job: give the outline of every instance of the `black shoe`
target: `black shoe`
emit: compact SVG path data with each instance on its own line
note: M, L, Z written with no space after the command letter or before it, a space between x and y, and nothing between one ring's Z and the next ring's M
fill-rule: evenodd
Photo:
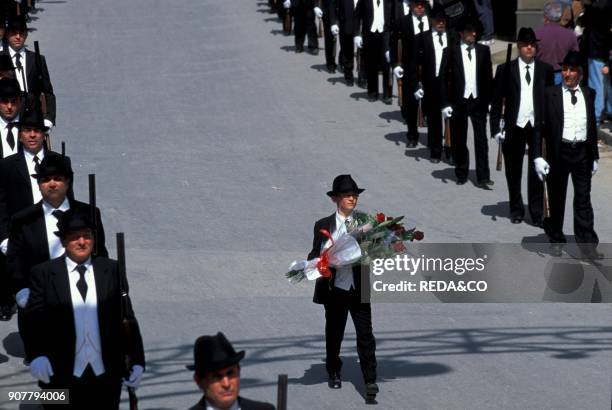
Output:
M379 392L379 388L377 384L375 383L366 383L365 390L365 394L366 404L377 404L376 400L376 396Z
M13 313L13 306L11 305L4 305L0 306L0 321L10 321L12 317Z
M336 66L332 66L328 65L327 68L327 69L330 74L335 74L336 72Z
M418 141L416 140L409 139L407 142L407 148L416 148L418 144Z
M523 220L523 218L521 217L512 217L511 219L511 223L514 224L520 224Z
M541 219L537 219L532 221L533 226L543 229L544 227L543 221Z
M490 186L494 185L494 182L491 180L484 180L478 182L478 187L479 187L486 190L491 190Z
M345 82L347 86L352 87L354 86L354 79L345 79Z
M440 163L441 159L440 161L440 158L430 158L430 162L434 164L436 164Z
M317 56L319 53L319 49L317 48L312 47L308 47L308 53L314 56Z
M467 179L460 178L462 179L458 179L456 182L457 185L462 185L466 184L467 180Z
M342 387L340 374L338 373L333 373L335 374L330 374L328 380L328 387L332 389L339 389Z
M368 93L368 100L369 102L373 102L377 101L379 96L378 93Z
M364 79L358 79L357 84L357 86L363 89L367 88L367 81Z
M295 52L298 53L303 53L304 51L304 47L302 46L296 46Z
M393 104L392 103L392 97L388 96L383 96L382 100L384 104L389 105Z

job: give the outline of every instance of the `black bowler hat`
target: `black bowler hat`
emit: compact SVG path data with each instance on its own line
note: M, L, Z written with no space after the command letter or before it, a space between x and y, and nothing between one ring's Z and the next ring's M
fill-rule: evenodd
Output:
M8 22L6 28L6 32L8 33L21 31L19 32L27 32L27 25L26 20L24 16L17 16L8 20Z
M188 370L194 370L198 376L204 376L207 371L220 369L234 365L244 358L245 351L236 352L231 344L222 332L218 332L216 336L200 336L196 341L194 347L194 364L186 366Z
M51 176L63 176L66 178L72 179L73 175L73 172L69 163L66 157L58 155L45 155L39 166L38 173L33 175L34 178L39 179Z
M482 32L482 24L480 20L476 17L472 15L466 15L460 19L457 25L457 29L460 33L466 30L473 30L477 32Z
M356 183L348 173L343 175L339 175L334 179L333 183L332 190L327 192L327 195L331 197L336 196L343 193L354 193L359 194L366 190L359 188Z
M0 98L16 97L21 95L21 90L17 81L18 80L5 78L6 79L0 79ZM1 62L3 55L0 55L0 62Z
M10 71L14 70L14 67L11 60L10 56L7 54L0 54L0 71Z
M89 212L82 210L72 208L62 213L58 220L57 226L59 230L54 233L61 238L64 238L68 233L83 229L88 229L95 230L95 227L91 219Z
M569 51L562 62L559 63L559 65L563 66L578 67L582 67L584 64L584 60L581 55L580 52L576 51Z
M536 37L535 33L533 29L529 27L522 27L519 31L517 38L517 42L531 43L535 43L539 41Z
M429 14L430 18L434 20L442 20L442 19L446 20L447 16L442 6L436 3Z
M30 127L38 129L46 133L49 129L44 123L44 119L42 113L39 109L36 108L31 110L26 110L20 119L18 125L20 128L25 127ZM16 81L17 80L11 80Z

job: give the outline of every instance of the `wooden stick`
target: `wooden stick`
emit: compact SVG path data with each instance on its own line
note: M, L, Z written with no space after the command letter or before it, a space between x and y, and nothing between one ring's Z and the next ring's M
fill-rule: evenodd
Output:
M287 410L287 395L288 377L285 373L278 376L277 404L277 410Z
M510 64L512 52L512 43L508 43L507 48L506 61L504 73L504 83L503 87L507 90L507 87L510 80ZM502 144L498 144L498 151L496 165L496 171L502 171L503 156L502 149ZM502 104L502 108L501 117L503 119L505 114L506 96L504 92ZM504 131L501 128L499 132Z

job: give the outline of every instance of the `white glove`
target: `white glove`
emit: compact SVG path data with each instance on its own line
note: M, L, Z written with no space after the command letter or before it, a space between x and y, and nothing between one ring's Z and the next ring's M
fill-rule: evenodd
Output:
M5 238L0 244L0 251L5 255L6 255L8 247L8 238Z
M291 1L289 0L285 0L283 4L283 7L287 9L289 9L291 6Z
M393 74L394 74L396 78L401 79L399 78L403 78L404 72L403 68L399 66L396 66L393 70Z
M576 25L574 29L574 33L576 37L581 37L583 35L584 31L584 27L580 26L581 25Z
M323 16L323 11L318 7L314 7L314 12L317 18L322 18Z
M361 49L363 46L363 41L361 36L355 36L354 39L354 43L357 48Z
M385 58L388 64L389 62L390 64L390 53L391 52L387 51L385 53Z
M123 381L123 385L134 388L134 389L138 388L139 385L143 375L144 369L142 366L138 365L133 365L129 377L129 379L124 379Z
M423 98L424 94L424 90L421 88L419 88L414 94L413 93L414 97L417 101Z
M54 126L53 122L49 121L51 120L45 119L44 118L44 123L45 127L48 127L49 129L50 130L48 131L49 133Z
M500 144L505 140L505 131L499 131L494 137L497 143Z
M331 34L335 36L339 34L339 26L335 24L331 26Z
M541 157L537 157L539 158L534 159L534 163L536 172L540 180L543 181L545 176L548 175L550 168L549 164Z
M598 161L596 160L593 161L592 172L592 176L593 176L597 173L598 169Z
M15 297L17 305L21 308L24 309L27 305L30 293L30 289L28 288L24 288L17 292Z
M51 364L46 356L39 356L32 360L29 367L31 376L38 380L48 384L50 381L50 377L54 375L54 373Z
M452 107L448 106L442 109L442 113L445 119L447 118L451 118L453 113L453 111Z

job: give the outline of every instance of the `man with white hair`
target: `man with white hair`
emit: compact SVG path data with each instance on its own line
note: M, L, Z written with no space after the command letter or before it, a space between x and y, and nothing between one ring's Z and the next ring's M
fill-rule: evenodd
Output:
M559 64L570 51L578 51L578 46L576 37L573 31L563 27L559 24L563 12L563 8L559 1L548 1L544 7L544 25L535 29L536 37L538 41L538 46L536 58L552 66L554 71L554 76L555 85L561 84L561 68Z

